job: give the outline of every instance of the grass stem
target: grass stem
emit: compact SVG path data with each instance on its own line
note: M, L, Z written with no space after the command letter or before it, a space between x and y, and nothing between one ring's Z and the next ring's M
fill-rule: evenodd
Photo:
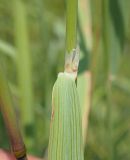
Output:
M26 157L26 151L25 146L22 139L19 128L17 123L17 119L14 110L14 106L12 100L11 94L10 94L8 85L5 77L3 72L1 68L0 69L0 107L4 120L7 130L8 135L10 140L12 150L16 158L25 157Z
M77 73L79 61L79 49L77 47L77 27L78 11L78 0L67 0L67 7L66 16L67 14L66 19L66 47L65 64L65 71L69 73L74 73L74 76L77 77Z
M22 126L24 130L23 129L23 134L26 141L28 147L31 148L33 145L33 140L31 137L31 136L33 133L34 116L33 107L34 103L33 102L33 92L32 85L31 58L29 48L29 43L27 27L26 14L24 3L22 0L14 0L14 13L15 31L15 36L17 51L17 66L18 80L18 84L20 92L20 104L21 122Z
M78 5L78 0L67 0L67 9L66 16L67 14L66 21L66 51L69 55L73 49L77 47L77 21Z

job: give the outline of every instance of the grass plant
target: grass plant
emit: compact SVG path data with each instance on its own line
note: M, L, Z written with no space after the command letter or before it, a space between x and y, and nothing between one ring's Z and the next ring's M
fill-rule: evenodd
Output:
M52 111L51 122L50 135L49 142L48 159L51 160L83 160L83 152L82 131L82 127L81 108L79 103L79 99L76 85L75 81L77 77L78 66L79 60L79 50L77 47L77 21L78 1L76 0L67 0L66 33L66 46L65 65L65 69L63 73L59 73L56 81L53 88L52 97Z

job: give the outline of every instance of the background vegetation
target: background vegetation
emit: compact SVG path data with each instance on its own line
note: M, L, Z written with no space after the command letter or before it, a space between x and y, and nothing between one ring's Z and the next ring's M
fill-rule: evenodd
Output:
M130 51L130 0L79 0L79 4L78 35L81 52L81 56L78 81L78 88L81 105L83 109L83 126L85 153L85 159L90 160L130 160L130 127L129 123L130 119L130 102L129 98L130 94L130 73L129 69ZM57 73L63 71L64 63L65 41L65 1L63 0L7 0L0 0L0 61L3 65L15 103L15 107L21 130L24 137L28 152L36 155L40 157L46 156L47 152L49 133L51 109L51 93L53 84L57 77ZM0 115L0 148L9 148L9 142L1 114Z

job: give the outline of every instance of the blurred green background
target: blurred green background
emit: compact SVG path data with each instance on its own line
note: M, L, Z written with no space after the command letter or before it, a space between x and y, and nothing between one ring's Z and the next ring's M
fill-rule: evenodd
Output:
M90 160L130 160L130 98L130 35L130 0L79 0L78 35L81 53L81 57L79 69L78 88L83 115L83 131L84 137L85 159ZM0 62L4 67L4 71L8 79L10 89L12 93L19 124L27 147L28 153L36 155L40 157L46 156L47 152L49 133L51 110L51 94L53 85L59 72L63 71L64 65L65 41L66 24L65 19L66 9L64 0L0 0ZM9 143L1 113L0 116L0 148L9 148Z

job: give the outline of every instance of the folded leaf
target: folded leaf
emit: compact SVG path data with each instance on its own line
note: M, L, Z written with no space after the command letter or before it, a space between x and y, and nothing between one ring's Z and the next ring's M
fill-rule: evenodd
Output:
M60 73L58 76L56 83L54 85L52 96L52 108L51 127L50 131L49 148L48 159L51 160L83 160L83 156L82 137L82 128L81 109L79 104L79 100L77 90L75 83L75 79L72 74L66 73Z

